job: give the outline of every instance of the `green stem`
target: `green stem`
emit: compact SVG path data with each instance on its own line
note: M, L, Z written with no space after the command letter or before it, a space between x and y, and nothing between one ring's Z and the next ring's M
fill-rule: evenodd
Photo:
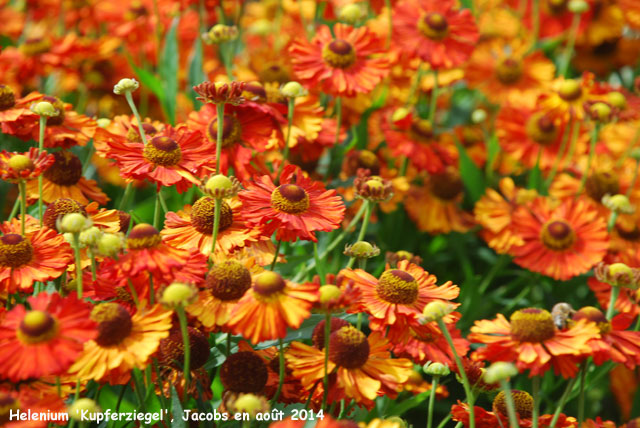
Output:
M130 91L125 91L125 97L136 119L141 138L145 146L148 142L146 136L143 126L143 123L134 102Z
M412 82L406 102L407 107L413 104L413 100L414 96L418 89L420 83L422 79L424 71L423 70L423 65L421 61L416 69L415 76L415 80Z
M329 375L328 371L329 353L329 346L331 330L331 313L327 312L325 316L324 337L324 367L323 386L324 390L323 393L323 397L321 409L326 410L327 401L329 385Z
M18 184L19 188L20 198L19 197L20 202L21 216L21 233L24 237L25 235L26 209L26 184L25 180L20 180ZM42 215L40 218L42 219Z
M91 266L92 280L95 281L97 276L96 274L97 268L97 266L95 256L93 252L89 246L88 250L87 250L91 260Z
M616 286L612 286L608 308L606 314L606 316L607 320L611 320L614 314L615 310L615 302L616 302L620 292L620 288Z
M584 420L585 409L584 404L585 406L585 379L588 367L588 360L581 362L579 378L580 377L579 391L578 412L578 427L582 427L582 424Z
M277 401L281 392L284 383L285 371L285 366L284 349L283 342L282 338L279 338L279 380L277 389L275 394L271 402L272 407Z
M470 384L460 357L457 352L450 334L442 318L439 318L437 323L447 342L452 351L453 356L461 378L469 407L470 428L475 428L474 396Z
M221 156L221 152L223 139L224 119L224 111L225 103L220 103L216 105L217 117L217 128L216 151L216 166L215 170L216 174L221 174L220 170Z
M434 120L437 101L438 93L438 70L434 68L433 72L434 80L430 102L429 108L428 119L431 124L432 128L435 128L434 124Z
M431 389L429 398L428 409L427 428L432 428L433 417L433 413L435 401L436 391L437 390L439 377L437 376L432 376L432 382Z
M150 303L151 305L155 304L155 289L154 284L153 277L151 273L149 273L149 293L150 293L149 297Z
M370 200L365 200L363 204L366 206L365 209L364 219L356 242L363 240L369 223L372 212L373 204ZM353 265L356 259L355 257L351 257L347 265L347 268L351 268Z
M535 376L532 380L532 389L533 405L532 420L533 424L533 428L538 428L539 420L539 410L540 402L539 398L540 380L539 376Z
M219 229L221 212L221 208L222 198L215 198L214 217L214 222L212 234L212 242L210 260L213 265L214 262L215 250Z
M335 102L335 106L337 118L336 121L336 132L334 145L336 146L339 144L340 140L340 130L342 122L342 100L340 96L337 96Z
M548 428L554 428L558 420L559 416L563 409L569 395L572 390L576 380L576 378L572 378L568 383L566 388L561 397L557 407L554 413L553 418Z
M122 198L120 201L119 207L118 209L122 211L124 211L133 188L133 186L132 182L128 182L126 187Z
M159 193L160 195L160 190L159 188L156 194L154 210L153 222L153 226L157 229L159 228L160 220L160 209L161 211L160 202L160 198Z
M438 428L444 428L444 427L451 418L452 416L450 412L440 423L437 427ZM461 424L461 423L462 422L458 423ZM457 424L456 427L458 426Z
M127 281L131 296L133 300L136 307L137 309L139 306L139 301L137 293L135 287L134 287L132 282L131 279L127 279Z
M608 232L611 232L615 226L617 220L618 214L618 212L614 211L612 211L609 217L607 224L607 228Z
M274 257L272 263L270 267L270 270L273 271L277 262L278 256L282 241L280 240L278 240L276 246Z
M16 215L20 206L21 202L21 198L19 196L15 201L13 207L7 220L8 221L10 222Z
M295 98L288 98L288 121L283 158L275 178L275 184L278 185L279 183L279 178L281 174L285 164L288 159L290 147L291 130L292 126L295 104Z
M588 157L587 164L586 168L582 176L578 190L576 193L576 198L578 197L584 188L587 179L590 171L595 151L595 147L597 142L599 130L599 124L595 123L591 134L590 149Z
M580 21L580 14L576 13L573 16L569 34L568 42L562 59L561 66L559 71L561 76L566 77L568 72L570 61L573 54L575 44L578 32Z
M190 341L188 333L186 313L183 307L179 306L176 310L179 320L181 332L183 338L184 358L183 372L185 381L185 391L187 390L189 382L190 376Z
M43 179L44 177L42 173L38 177L38 194L39 192L38 204L39 224L41 228L43 224ZM47 120L47 116L40 116L39 121L39 141L38 145L39 153L43 152L44 148L44 138ZM23 222L25 215L23 211Z
M511 390L509 380L504 380L500 382L505 395L510 426L512 428L517 428L519 427L517 418L516 413L515 406Z
M78 298L82 300L83 294L83 279L81 261L81 257L79 237L79 233L73 233L73 247L75 255L76 277Z

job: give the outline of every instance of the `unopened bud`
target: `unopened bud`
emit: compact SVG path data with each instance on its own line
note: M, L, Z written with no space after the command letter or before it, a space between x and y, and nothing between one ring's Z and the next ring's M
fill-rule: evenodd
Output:
M124 78L119 81L114 87L114 93L118 95L123 94L127 92L133 92L139 88L139 83L136 79L132 78Z

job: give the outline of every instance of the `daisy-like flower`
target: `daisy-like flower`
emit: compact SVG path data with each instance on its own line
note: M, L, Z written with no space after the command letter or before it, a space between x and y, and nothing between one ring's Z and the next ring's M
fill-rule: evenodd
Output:
M245 98L243 97L243 93L246 83L242 82L233 81L229 83L207 81L193 87L193 90L201 96L196 99L204 102L217 104L222 103L227 103L235 105L241 104L245 102Z
M69 369L70 373L82 379L92 379L98 381L107 381L112 384L123 384L129 381L130 371L134 368L144 370L149 361L149 357L156 351L162 338L167 337L172 324L171 319L172 312L164 309L158 304L151 307L141 307L132 315L122 306L114 302L100 304L94 307L90 314L91 319L97 323L98 337L85 343L83 352Z
M38 128L39 118L30 108L33 103L42 99L43 95L36 92L33 92L22 98L16 98L15 94L12 88L3 84L0 87L0 124L3 133L25 138L31 135L32 128Z
M127 179L147 179L157 185L158 189L163 186L175 186L181 194L194 184L199 185L201 181L196 177L215 171L215 147L197 131L191 131L184 124L175 128L167 127L148 140L146 146L143 142L122 141L122 139L110 139L106 141L108 148L101 153L109 158L114 159L123 177Z
M640 314L640 290L634 290L624 287L619 287L619 293L614 303L614 307L617 312L627 314L632 317L635 317ZM594 276L588 279L587 283L589 287L594 293L597 300L601 307L608 307L611 297L612 285L599 281Z
M4 180L15 182L22 180L28 180L36 178L54 162L54 156L40 151L36 148L30 148L29 152L23 153L15 153L4 151L0 153L0 177Z
M330 231L339 227L344 217L345 207L340 197L336 195L335 190L326 190L321 182L315 182L306 176L299 168L293 165L287 165L280 176L280 185L276 186L268 175L257 178L254 183L247 185L247 190L240 193L238 197L242 200L244 220L250 225L255 226L264 225L265 235L270 236L276 230L276 240L293 241L299 239L317 241L314 231Z
M57 230L57 220L66 214L73 213L80 213L89 219L93 225L104 231L113 233L127 230L130 222L130 216L123 212L115 210L109 210L99 207L97 203L93 202L85 206L73 199L65 198L61 198L54 201L48 205L43 215L43 225L52 229Z
M63 397L59 396L55 391L40 391L23 384L23 386L17 387L13 385L9 386L4 385L0 385L0 418L3 422L3 428L47 428L49 423L58 424L65 424L62 418L65 414L67 409ZM10 419L10 411L14 412L37 414L45 417L38 420L21 420L17 418Z
M335 374L335 380L329 383L331 390L328 395L330 401L348 397L369 408L373 407L376 396L387 396L394 399L411 374L412 364L408 359L391 359L390 345L380 332L374 332L368 337L351 325L346 325L331 333L329 340L329 354L328 371ZM292 342L285 355L288 366L306 389L311 390L315 386L317 391L323 390L322 380L324 376L324 351L298 342Z
M372 329L381 330L400 321L418 326L417 318L421 316L425 305L432 301L449 301L456 298L459 294L459 288L450 281L440 286L436 286L437 278L420 267L404 260L397 263L397 268L393 269L387 268L378 279L361 269L346 269L341 271L341 275L345 278L352 281L361 290L360 308L370 314L370 324Z
M409 55L418 57L423 61L428 63L435 69L447 69L457 67L467 61L473 51L479 36L473 17L468 9L456 9L453 0L404 0L394 5L393 24L393 34L399 49Z
M593 352L588 341L599 337L599 329L595 324L584 320L579 321L570 329L561 331L556 328L552 315L544 309L532 308L527 308L514 312L511 316L509 321L501 314L497 314L497 318L493 320L477 320L472 328L468 339L473 342L487 344L475 351L478 358L494 362L499 361L515 362L520 372L529 369L531 377L541 375L553 366L555 373L561 375L566 378L575 376L578 370L577 363L580 357L588 356Z
M89 304L79 300L74 294L64 299L57 294L42 293L27 299L31 310L20 304L5 314L0 327L0 372L13 382L49 375L63 374L80 353L84 342L96 336L95 323L89 318L90 310Z
M608 248L608 239L605 221L598 214L597 210L583 199L567 199L555 207L549 198L540 197L531 202L530 209L514 211L512 225L524 242L521 246L511 248L515 263L527 269L561 280L566 280L586 272L603 258Z
M46 282L55 279L61 275L73 261L73 251L62 235L60 235L54 230L47 228L37 229L37 220L31 217L27 217L27 226L24 237L20 235L21 228L20 221L14 219L10 222L6 222L0 225L0 231L4 234L0 238L0 292L13 293L19 290L29 289L35 281Z
M305 319L309 317L311 307L319 298L318 286L312 283L298 284L285 280L278 273L267 271L253 279L253 286L240 300L234 308L226 326L236 334L240 334L255 344L265 340L271 340L285 337L287 328L297 329Z
M551 90L542 94L538 100L537 104L541 109L550 113L554 116L559 116L565 120L574 119L579 121L585 117L585 111L584 104L591 97L594 90L594 75L585 71L580 79L570 79L558 78L551 83Z
M352 97L359 93L369 93L388 73L389 65L384 53L383 44L375 34L366 27L355 28L339 23L333 27L334 38L328 26L323 26L318 29L313 39L309 43L301 37L296 38L290 48L291 59L296 77L308 88L320 86L323 92L337 96L343 96Z

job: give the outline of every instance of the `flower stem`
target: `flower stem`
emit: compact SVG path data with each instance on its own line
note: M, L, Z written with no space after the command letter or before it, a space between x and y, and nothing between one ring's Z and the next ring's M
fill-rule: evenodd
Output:
M136 307L137 309L139 306L139 301L137 293L135 287L134 287L132 282L131 279L127 279L127 281L131 296L133 300Z
M570 61L573 54L575 44L579 27L581 14L575 13L573 16L571 26L569 32L567 46L564 53L561 64L560 71L560 76L566 77L568 72Z
M183 338L184 356L184 360L183 371L185 382L185 391L187 390L189 382L190 372L190 341L188 333L186 313L183 307L179 306L176 310L179 320L181 332Z
M588 367L588 361L586 360L581 363L579 376L580 378L579 390L578 413L578 427L581 427L584 420L584 416L585 410L584 406L585 404L585 379Z
M95 256L93 252L89 246L88 251L91 261L91 266L92 280L95 281L97 276L96 274L97 266Z
M540 402L539 397L540 381L540 377L536 376L532 378L532 387L533 407L532 416L533 428L538 428L539 418L539 408Z
M416 69L415 76L415 80L412 82L406 102L407 107L411 105L413 100L414 96L418 89L423 76L424 71L423 70L423 65L421 61Z
M558 168L561 162L562 156L564 152L569 139L569 135L571 134L571 130L573 126L573 119L571 118L567 124L563 134L559 150L558 150L556 158L553 163L551 171L545 183L545 188L548 188L551 184L558 170Z
M20 198L21 220L21 232L22 236L25 236L26 209L26 184L25 180L20 180L18 184L19 188ZM42 219L42 216L39 217Z
M83 294L83 279L81 262L81 258L79 237L79 233L73 233L73 246L75 257L76 274L77 288L78 298L82 300Z
M223 137L224 123L224 111L225 103L220 103L216 105L217 117L217 128L216 151L216 166L215 170L216 174L220 174L221 153Z
M620 292L620 288L616 286L612 286L609 304L607 309L606 316L607 320L611 320L614 314L615 310L615 303L617 300L618 296Z
M276 246L274 257L271 265L269 270L273 271L277 262L278 256L279 256L279 252L281 245L282 241L280 240L278 240Z
M279 178L281 174L285 164L288 159L291 142L290 143L291 135L291 131L293 119L295 104L295 98L288 98L288 119L287 132L285 141L285 145L283 154L283 158L275 178L275 185L279 184Z
M429 398L428 409L427 428L432 428L433 418L433 413L436 393L439 377L437 376L432 377L432 382L430 394Z
M126 208L127 203L133 188L133 186L132 182L128 182L126 187L118 208L119 210L124 211L124 208Z
M607 231L610 232L611 232L615 225L617 220L618 214L618 212L614 211L612 211L609 217L607 224Z
M517 428L519 427L517 418L516 413L515 406L511 390L509 381L504 379L501 383L502 388L504 392L506 401L509 420L510 426L512 428Z
M576 197L578 197L584 188L588 175L590 171L594 155L596 143L598 138L599 128L598 124L596 123L593 129L591 134L590 149L586 168L582 176L578 190L576 193Z
M470 428L475 428L474 399L473 392L460 357L457 352L450 334L442 318L439 318L437 323L447 342L453 353L454 359L462 380L464 389L466 394L467 402L469 406Z
M42 173L38 177L38 194L39 192L38 204L39 224L41 228L43 224L43 179L44 177ZM47 118L46 116L40 116L39 121L39 141L38 145L39 155L44 149L44 138L46 126ZM25 216L25 212L22 212L22 220L24 223ZM23 232L24 235L24 229Z
M365 206L365 210L364 219L358 236L357 241L363 241L370 219L372 212L373 204L371 201L365 200L363 204ZM356 259L355 257L351 257L347 265L347 268L351 268L353 265Z
M136 119L141 138L145 146L148 143L141 118L136 107L134 102L130 91L125 91L124 93L127 101Z
M271 402L272 407L277 401L281 392L284 383L285 371L285 366L284 349L283 342L282 338L279 338L279 380L277 389Z
M436 68L433 71L434 82L431 95L429 108L428 119L431 124L432 128L434 127L434 119L435 115L436 105L438 94L438 72Z
M323 397L321 409L326 410L327 399L328 395L329 384L328 361L329 363L329 346L331 330L331 313L327 312L325 316L324 337L324 361L323 392Z
M158 229L160 222L160 208L161 210L160 203L160 188L156 194L155 205L154 209L153 226L157 229Z
M212 233L212 242L210 260L211 264L215 263L214 262L215 249L218 235L220 222L221 208L222 198L215 198L214 217L214 223Z
M640 159L639 157L636 161L636 165L632 179L626 193L627 198L629 198L635 186L640 168Z
M340 130L342 122L342 100L340 96L338 96L335 101L336 117L337 117L336 122L336 130L335 141L334 145L336 146L339 144L340 140Z
M149 297L150 303L151 305L155 304L155 289L154 284L153 277L150 273L149 276Z
M561 397L555 412L552 420L548 428L554 428L558 420L560 414L566 402L569 395L572 390L576 380L576 378L572 378L568 383L566 388Z

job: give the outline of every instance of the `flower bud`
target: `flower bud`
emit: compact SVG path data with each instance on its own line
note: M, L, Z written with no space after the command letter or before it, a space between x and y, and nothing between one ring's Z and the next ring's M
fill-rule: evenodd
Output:
M57 110L53 105L53 104L47 101L41 101L31 106L31 110L35 113L40 116L51 117L57 116L59 112Z
M92 226L92 221L79 213L70 213L65 215L61 218L58 218L57 225L58 230L63 233L79 233L84 230Z
M228 177L222 174L218 174L212 176L206 180L204 187L202 188L203 192L212 197L217 198L229 198L237 195L240 189L240 182L234 177Z
M631 214L635 211L635 207L631 204L627 196L621 194L611 195L607 194L602 198L602 202L604 206L613 212L620 214Z
M248 29L250 33L261 36L267 36L273 32L273 29L271 21L264 19L259 19L250 25Z
M281 87L280 92L284 97L291 98L295 98L305 96L309 93L299 82L295 81L290 81L285 84Z
M27 156L19 154L11 156L7 162L8 166L15 171L19 172L32 169L34 166L33 161Z
M359 259L371 258L380 255L380 249L374 245L370 244L369 242L363 241L359 241L351 245L348 245L345 247L344 254L350 257L361 258Z
M82 422L86 421L82 417L84 411L86 411L90 414L97 414L102 412L100 408L97 403L93 400L89 398L79 398L70 405L68 409L69 418L78 422Z
M423 366L423 369L426 374L433 377L440 377L449 375L450 371L449 367L441 363L437 362L429 362Z
M590 8L588 2L584 0L570 0L567 6L568 10L572 13L577 14L581 14L585 13L590 10L588 9Z
M348 24L353 25L359 22L366 16L365 11L361 3L352 3L346 5L340 9L338 16L339 20Z
M483 109L477 109L472 112L471 119L472 123L476 124L483 123L487 118L487 114L485 110Z
M235 26L230 26L222 24L215 24L209 31L203 35L203 40L207 43L216 43L216 44L230 41L236 39L238 36L238 28Z
M495 383L508 380L512 377L518 374L518 370L514 364L507 362L494 362L491 366L487 368L483 378L485 382L490 383Z
M101 236L103 232L98 228L96 226L92 226L85 230L80 233L80 243L84 246L89 246L93 247L97 246Z
M619 109L623 109L626 108L627 104L626 98L622 93L618 92L611 92L607 94L607 96L608 102L615 107Z
M603 262L599 262L594 269L595 276L599 281L604 282L614 287L623 287L635 290L640 289L640 269L636 268L632 268L623 263L615 263L607 265Z
M611 119L612 111L611 107L607 104L603 102L596 102L590 107L590 111L592 118L600 122L609 122Z
M101 128L105 128L109 126L111 123L111 119L105 118L100 118L96 120L97 126Z
M399 121L407 117L410 113L408 109L404 107L400 107L395 110L392 115L392 121L395 122Z
M197 289L192 285L183 283L175 282L166 287L162 294L161 303L170 308L185 307L194 302L197 298Z
M100 237L97 243L97 248L99 253L104 256L112 257L119 253L125 246L126 242L124 235L120 234L110 233L103 233Z
M136 79L132 78L124 78L119 81L114 87L114 94L121 95L127 92L133 92L139 88L139 83Z
M425 305L423 312L423 316L419 318L419 322L423 324L439 320L451 313L454 309L453 305L442 301L433 301Z
M325 304L340 297L342 293L339 287L330 284L328 285L324 285L319 288L320 296L319 300L321 304Z
M251 418L255 418L258 413L265 413L269 411L269 403L264 397L260 396L250 393L245 393L238 396L232 404L233 410L237 413L247 413Z

